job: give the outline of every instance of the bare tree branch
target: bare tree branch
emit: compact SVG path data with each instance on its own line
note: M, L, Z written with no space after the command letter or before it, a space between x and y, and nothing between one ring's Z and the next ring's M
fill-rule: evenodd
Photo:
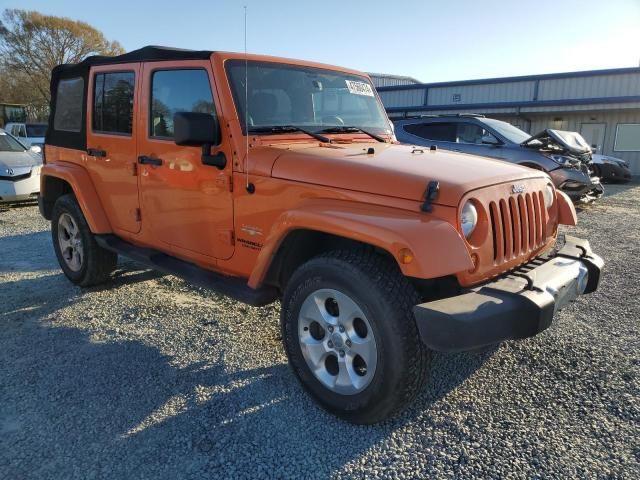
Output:
M117 55L125 52L119 42L107 40L102 33L87 23L67 18L44 15L38 12L14 9L5 9L0 22L0 102L26 104L34 111L48 105L50 96L49 87L51 70L57 65L63 63L76 63L90 55Z

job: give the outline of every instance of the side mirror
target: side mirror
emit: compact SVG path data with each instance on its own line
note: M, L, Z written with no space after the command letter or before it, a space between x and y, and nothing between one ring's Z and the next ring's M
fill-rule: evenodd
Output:
M496 139L493 135L487 134L488 135L484 135L481 139L481 143L487 145L498 146L501 144L498 139Z
M174 115L174 140L177 145L189 146L212 145L217 145L220 140L219 126L216 117L210 114L195 112L179 112Z
M211 155L211 146L220 144L220 128L216 117L210 114L195 112L179 112L174 115L174 141L177 145L186 146L202 146L202 155L201 160L203 164L216 167L223 170L228 162L223 152L219 152L215 155Z
M33 153L37 154L41 154L42 150L42 148L41 147L37 145L34 145L30 147L29 150L30 151Z

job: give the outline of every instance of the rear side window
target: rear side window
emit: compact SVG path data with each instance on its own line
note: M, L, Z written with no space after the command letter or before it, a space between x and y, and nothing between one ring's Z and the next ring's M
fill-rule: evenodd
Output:
M454 123L429 123L425 124L412 124L403 126L404 130L411 134L418 136L425 139L437 141L456 142L457 138L457 125Z
M83 107L84 81L82 77L60 80L58 84L56 96L56 103L54 121L54 129L60 131L77 132L81 131L83 116Z
M26 131L27 137L31 138L34 137L44 137L46 134L47 126L43 124L44 125L34 124L30 124L26 125Z
M131 135L133 122L133 105L135 82L134 72L114 72L112 73L99 73L95 75L92 127L94 131Z
M197 112L215 115L215 111L211 88L207 72L202 69L192 69L188 70L166 70L154 72L152 77L151 108L149 131L151 137L172 138L174 134L173 125L173 115L178 112Z

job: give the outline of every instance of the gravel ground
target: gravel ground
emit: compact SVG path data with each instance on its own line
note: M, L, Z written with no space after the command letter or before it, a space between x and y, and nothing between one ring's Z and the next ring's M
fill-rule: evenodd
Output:
M279 307L250 308L123 260L111 284L86 290L72 286L60 272L51 245L49 227L33 205L0 212L0 478L288 478L416 478L425 476L471 478L640 478L640 345L638 336L640 267L640 186L608 187L608 196L580 213L580 225L571 231L589 238L595 250L607 260L606 273L599 291L566 307L549 330L534 339L506 343L484 353L436 355L427 386L416 403L399 418L373 427L350 426L325 413L306 396L286 364L278 328Z

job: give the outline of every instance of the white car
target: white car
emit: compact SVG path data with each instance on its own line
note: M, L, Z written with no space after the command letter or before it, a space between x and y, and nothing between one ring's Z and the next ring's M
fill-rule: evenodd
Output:
M37 198L40 190L40 172L42 165L41 148L37 146L27 147L0 128L0 203L9 202L17 202Z
M12 135L25 145L29 147L34 145L43 148L45 140L45 137L48 126L46 123L7 123L4 128L4 131Z

